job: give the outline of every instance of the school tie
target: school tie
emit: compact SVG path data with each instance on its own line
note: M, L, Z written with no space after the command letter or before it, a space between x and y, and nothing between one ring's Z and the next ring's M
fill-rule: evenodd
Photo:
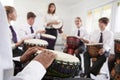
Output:
M31 33L34 33L33 27L32 26L30 27Z
M103 33L101 31L100 36L99 43L103 43Z
M12 39L14 43L17 43L17 35L15 31L11 25L9 27L11 31L12 35Z
M80 36L80 30L78 30L78 32L77 36Z

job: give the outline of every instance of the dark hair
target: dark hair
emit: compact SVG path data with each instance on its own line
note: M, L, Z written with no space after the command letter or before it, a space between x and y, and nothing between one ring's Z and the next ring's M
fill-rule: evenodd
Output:
M51 6L53 5L55 8L55 9L52 14L54 14L56 10L56 8L55 4L54 3L50 3L48 6L48 14L51 14L50 9Z
M82 19L79 17L74 18L77 19L79 19L82 23Z
M32 12L28 12L27 15L27 19L31 18L35 18L37 16Z
M99 22L101 22L105 24L106 25L108 25L109 21L110 20L106 17L103 17L99 19Z
M7 16L7 18L9 14L14 12L15 10L15 8L11 6L5 6L5 8Z

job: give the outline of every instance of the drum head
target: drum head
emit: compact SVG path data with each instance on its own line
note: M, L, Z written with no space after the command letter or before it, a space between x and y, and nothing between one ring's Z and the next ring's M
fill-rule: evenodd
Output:
M63 24L62 20L58 20L59 24L57 25L52 25L52 27L56 29L60 29L63 25Z
M86 44L86 46L96 46L103 45L103 43L89 43L91 44Z
M41 38L42 37L50 39L54 39L55 41L56 37L48 34L41 34Z
M56 60L65 62L74 63L79 63L80 62L78 58L75 56L65 53L58 51L48 50L54 53L55 54L57 54ZM40 49L37 53L39 53L37 54L41 53Z
M44 40L38 39L27 39L29 40L25 40L24 43L25 44L31 45L42 46L48 46L48 42Z

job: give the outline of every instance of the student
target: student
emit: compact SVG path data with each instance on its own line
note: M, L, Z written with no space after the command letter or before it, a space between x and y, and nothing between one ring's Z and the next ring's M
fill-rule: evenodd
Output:
M21 39L28 38L40 38L39 32L40 33L44 33L46 31L42 31L35 28L34 24L36 16L33 12L28 12L27 15L27 25L23 27L21 27L21 29L19 31L19 35Z
M79 38L81 38L79 39L83 42L81 43L79 44L81 45L85 44L83 43L85 39L89 38L88 37L88 34L86 28L85 30L85 26L82 25L82 21L80 17L76 17L75 20L75 26L76 24L75 28L76 27L72 32L73 36L75 36ZM85 47L84 48L80 46L78 49L76 49L75 53L78 54L82 52L83 52L83 51ZM82 48L82 49L81 50L81 48Z
M58 25L59 24L58 19L59 21L59 18L56 14L56 7L54 3L50 3L48 7L48 11L44 18L44 23L45 21L44 27L45 25L46 34L49 34L56 37L57 39L57 30L52 27L52 25ZM53 43L53 46L50 46L50 49L54 50L55 45L56 41Z
M2 5L1 4L0 2L0 29L1 27L0 32L0 36L4 36L4 37L0 39L1 44L0 47L0 64L1 62L0 71L0 80L29 80L27 79L32 80L41 80L43 76L44 76L46 71L45 69L48 68L55 58L57 56L52 53L48 51L45 51L41 54L37 56L29 63L25 69L16 76L13 77L12 74L13 72L12 54L11 47L10 37L8 33L9 30L8 23L5 11ZM35 53L33 52L37 50L38 49L34 49L32 48L30 49L21 57L21 59L23 63L25 59L28 58L29 58L30 55ZM13 78L11 79L10 79L11 77ZM32 52L31 50L32 49Z
M75 36L81 39L80 44L79 42L79 47L75 50L75 54L77 58L78 57L81 63L81 58L80 54L82 54L85 50L85 46L83 40L84 39L86 39L88 35L86 30L84 26L82 26L82 21L80 17L76 17L75 20L75 28L72 32L72 36ZM64 51L65 53L67 51L67 47ZM81 65L80 66L80 70L82 70Z
M94 31L92 35L90 37L89 43L92 43L90 42L95 43L103 43L103 48L100 49L98 53L99 55L99 56L92 66L91 68L90 65L90 61L91 57L87 51L84 53L84 60L85 72L84 77L90 77L90 73L93 73L91 74L95 75L99 74L99 72L101 68L106 60L107 56L108 57L110 49L111 49L113 42L113 33L111 31L107 30L107 26L109 22L109 19L107 17L103 17L101 18L100 18L98 22L99 22L99 26L100 30L98 30Z
M17 32L18 32L15 27L12 26L11 21L16 21L17 16L15 8L10 6L5 6L5 8L7 16L9 27L9 31L10 29L9 34L10 35L12 44L13 54L14 58L15 56L19 56L23 54L23 52L20 48L19 50L19 46L23 43L24 39L20 40Z

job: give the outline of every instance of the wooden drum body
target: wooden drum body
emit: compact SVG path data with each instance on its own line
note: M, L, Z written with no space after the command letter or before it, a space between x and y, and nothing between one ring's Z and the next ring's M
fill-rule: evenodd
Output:
M74 36L68 36L67 39L67 52L68 54L72 54L73 55L75 51L75 49L77 49L79 45L80 41L80 39Z
M89 54L92 58L97 58L99 56L98 52L102 47L103 49L103 44L102 43L99 43L95 44L87 44L86 47L87 45L87 50Z

